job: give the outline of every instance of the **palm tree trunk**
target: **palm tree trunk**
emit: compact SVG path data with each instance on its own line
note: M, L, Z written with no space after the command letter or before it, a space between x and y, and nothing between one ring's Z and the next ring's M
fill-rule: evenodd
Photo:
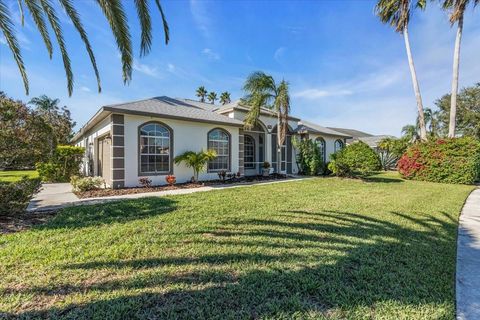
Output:
M427 136L424 115L422 99L418 82L414 64L410 46L408 31L408 27L406 25L403 32L407 54L412 80L413 86L415 93L418 111L419 124L420 130L420 137L422 141L427 141Z
M460 54L461 40L463 28L463 14L458 21L458 25L455 46L454 52L452 84L451 99L450 117L449 124L449 128L448 137L452 138L455 137L456 123L457 100L459 77L459 68Z
M280 127L281 123L280 118L280 113L281 112L277 111L277 174L280 174L281 170L281 146Z

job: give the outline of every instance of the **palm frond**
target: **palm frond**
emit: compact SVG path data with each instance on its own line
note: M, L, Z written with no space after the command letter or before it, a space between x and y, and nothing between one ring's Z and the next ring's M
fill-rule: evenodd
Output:
M97 81L98 92L101 92L101 84L99 72L97 66L95 57L92 49L86 32L81 22L79 15L72 4L70 0L59 0L62 6L65 10L71 21L78 32L85 46L91 62L92 66L94 70Z
M127 18L125 12L120 0L97 0L97 2L100 6L111 28L119 50L120 50L122 63L123 77L124 84L131 80L133 59L132 56L132 49L130 33Z
M52 28L55 34L61 53L65 71L67 79L67 85L69 96L71 96L73 91L73 72L72 74L70 59L68 55L61 27L60 26L58 18L54 9L51 4L49 0L40 0L43 9L46 14Z
M168 23L165 16L163 9L161 5L160 0L155 0L157 7L160 12L162 20L164 32L165 38L165 44L168 44L169 42L169 28Z
M148 5L148 0L135 0L135 5L137 12L138 17L140 21L141 27L141 41L140 56L144 56L150 52L152 41L152 36L151 29L152 31L151 20Z
M44 17L43 10L38 0L24 0L27 7L32 16L33 20L36 25L45 45L49 55L49 58L52 59L53 50L52 48L52 44L46 23Z
M0 28L11 51L18 67L23 81L26 94L28 95L29 91L29 85L24 63L21 54L20 48L16 37L13 29L14 25L10 17L11 17L10 13L6 5L0 0Z
M24 13L23 6L21 0L17 0L18 5L20 13L21 23L22 26L24 26Z

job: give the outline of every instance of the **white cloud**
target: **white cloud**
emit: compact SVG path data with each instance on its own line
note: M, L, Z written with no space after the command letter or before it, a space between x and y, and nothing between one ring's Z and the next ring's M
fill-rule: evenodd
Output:
M175 65L171 64L173 63L168 63L167 68L168 71L174 73L176 69Z
M329 90L313 89L307 89L297 92L293 93L292 96L295 97L309 99L311 100L321 98L335 96L340 96L349 95L353 94L353 92L348 90L343 90L333 91Z
M82 91L87 92L91 92L90 88L89 88L85 86L81 86L80 89Z
M160 78L159 74L156 67L153 67L146 64L143 64L137 61L134 61L133 65L133 69L146 75L149 76L156 78Z
M286 47L279 47L274 53L273 57L276 61L280 63L287 49Z
M209 59L214 60L218 60L220 59L220 55L209 48L206 48L202 50L202 53L208 57Z
M211 20L207 17L209 17L209 12L205 6L205 2L196 0L190 0L190 10L194 21L197 27L202 33L206 38L211 38Z

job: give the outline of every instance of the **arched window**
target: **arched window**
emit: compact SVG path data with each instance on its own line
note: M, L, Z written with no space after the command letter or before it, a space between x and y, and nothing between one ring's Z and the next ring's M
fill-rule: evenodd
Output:
M344 144L342 140L338 139L337 139L334 144L334 151L336 152L344 148Z
M208 134L208 149L216 151L217 157L208 163L208 169L211 173L213 171L230 170L230 135L225 131L221 129L212 129Z
M156 175L171 173L172 165L172 138L171 140L172 133L171 129L165 125L155 122L150 122L139 127L139 174Z
M324 139L320 137L317 137L315 141L319 149L322 160L325 164L326 160L326 143Z
M255 141L252 136L248 135L244 135L244 168L247 169L254 169L256 164L255 163Z

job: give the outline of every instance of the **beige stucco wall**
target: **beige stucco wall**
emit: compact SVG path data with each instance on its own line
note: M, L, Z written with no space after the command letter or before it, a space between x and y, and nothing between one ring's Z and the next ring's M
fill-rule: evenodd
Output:
M330 155L335 152L334 148L334 144L336 140L341 140L345 145L345 141L343 137L333 136L329 135L311 134L309 134L309 138L315 141L318 137L320 137L324 139L326 144L326 161L329 162L330 160Z
M139 177L138 170L139 157L138 152L139 148L138 143L138 129L143 123L151 121L159 121L169 126L173 131L173 149L174 157L186 151L193 151L197 152L208 148L207 137L208 132L215 128L221 128L230 133L231 139L231 172L238 172L238 154L239 128L233 126L184 121L180 120L166 119L159 117L152 117L132 115L125 115L125 187L137 186ZM193 174L192 169L187 167L183 164L173 165L173 173L179 183L189 181ZM165 175L156 175L152 176L144 175L140 175L151 178L153 184L165 184ZM204 180L218 179L217 173L208 173L206 171L200 174L199 179Z

